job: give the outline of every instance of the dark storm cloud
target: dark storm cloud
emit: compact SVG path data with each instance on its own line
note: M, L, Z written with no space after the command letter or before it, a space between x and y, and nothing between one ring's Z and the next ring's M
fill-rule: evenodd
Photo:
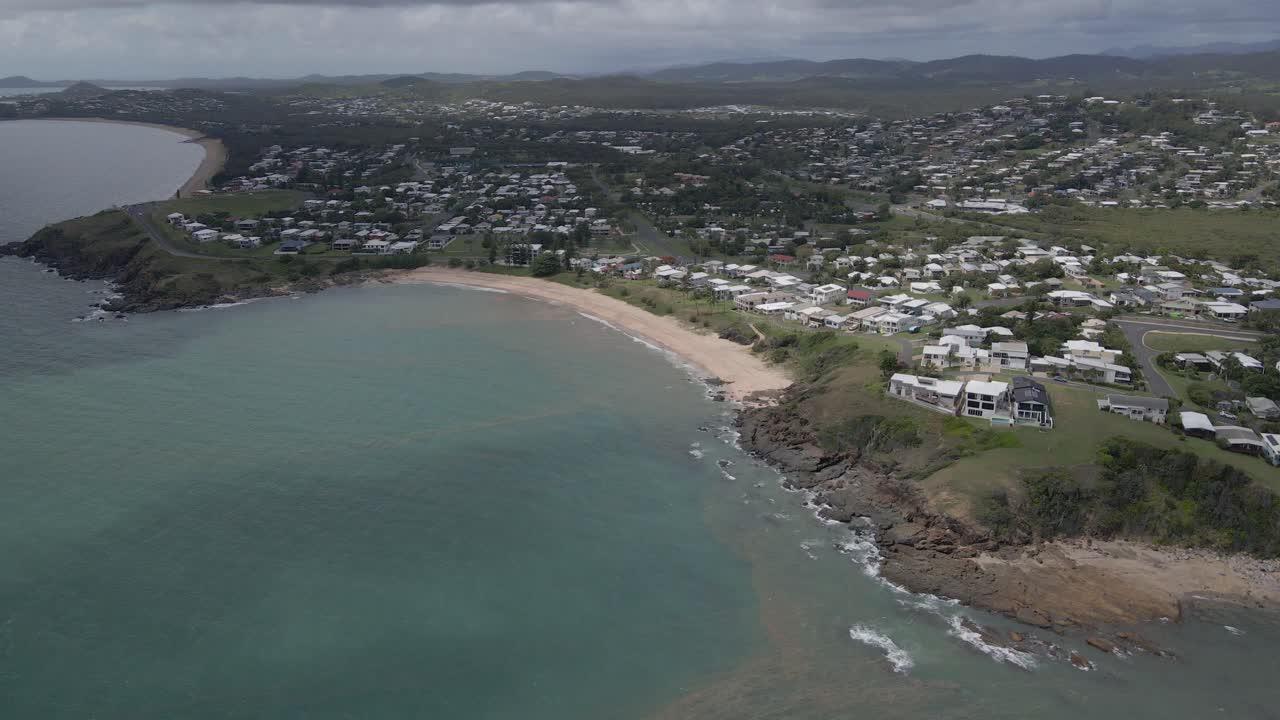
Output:
M1227 40L1269 40L1280 28L1279 0L832 0L0 0L0 68L61 76L114 74L153 77L185 73L289 76L311 72L342 73L436 70L494 72L541 68L573 72L615 70L768 55L829 59L841 57L899 57L930 59L978 52L1043 56L1142 44L1186 45Z

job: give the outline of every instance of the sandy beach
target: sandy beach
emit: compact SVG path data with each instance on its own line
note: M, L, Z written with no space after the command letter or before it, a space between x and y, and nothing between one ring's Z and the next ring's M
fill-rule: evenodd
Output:
M388 276L395 283L435 283L481 287L503 291L538 300L565 305L605 321L631 334L678 355L705 373L727 383L724 389L731 399L741 401L756 392L781 390L792 383L782 369L767 365L747 348L710 335L697 332L673 318L657 316L619 300L594 291L570 287L546 280L442 268L422 268Z
M103 118L41 118L56 122L79 122L130 125L163 130L186 136L189 142L200 145L205 150L205 156L191 177L180 187L181 197L187 197L207 188L209 182L225 165L227 158L226 146L219 140L196 130L161 124Z

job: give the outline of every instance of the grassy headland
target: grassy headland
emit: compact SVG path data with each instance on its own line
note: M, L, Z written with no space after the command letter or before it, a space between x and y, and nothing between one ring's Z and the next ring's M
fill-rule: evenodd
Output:
M145 312L218 303L291 292L320 289L332 284L351 282L363 276L360 271L412 266L430 261L424 256L335 259L266 254L237 257L196 257L170 253L155 242L140 225L123 210L107 210L94 215L61 222L42 229L26 241L0 247L2 253L31 258L57 269L65 276L80 279L110 279L117 283L123 296L108 309L132 312Z

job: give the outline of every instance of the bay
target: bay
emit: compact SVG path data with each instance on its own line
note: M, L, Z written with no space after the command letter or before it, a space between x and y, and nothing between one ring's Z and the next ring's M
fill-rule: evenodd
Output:
M71 322L103 287L60 280L31 263L0 259L0 563L0 717L45 718L845 718L1278 717L1266 656L1280 638L1280 617L1264 612L1202 608L1181 624L1156 624L1143 631L1177 658L1103 656L1076 639L1046 634L1059 656L1010 654L965 634L961 617L1007 631L1011 623L937 599L904 593L875 577L872 547L849 528L818 522L802 496L782 490L779 476L736 449L730 415L673 359L569 310L494 293L429 286L374 286L204 311L163 313L102 322ZM0 236L116 203L166 196L200 160L173 153L167 132L132 148L114 133L147 128L50 122L45 153L97 143L99 161L138 168L133 188L89 184L72 199L55 192L64 180L51 172L45 193L31 187L19 209L0 193ZM1080 672L1062 658L1072 648L1093 659L1093 671ZM111 149L154 154L151 163L128 166ZM48 165L81 173L78 162L61 157ZM0 154L12 151L0 122Z

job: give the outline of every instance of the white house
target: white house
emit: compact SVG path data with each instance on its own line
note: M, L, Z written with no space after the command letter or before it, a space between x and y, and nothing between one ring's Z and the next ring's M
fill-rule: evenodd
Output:
M1234 322L1245 318L1248 314L1248 309L1240 304L1229 302L1205 302L1200 304L1202 311L1208 314L1215 319L1227 322Z
M963 414L970 417L993 418L1004 404L1009 387L1007 383L996 381L969 381L964 388L964 399Z
M943 380L898 373L891 377L889 387L889 395L910 400L947 414L955 414L958 407L964 383L959 381Z
M1013 342L996 342L992 344L990 354L990 362L993 367L998 366L1001 371L1014 370L1027 371L1029 366L1029 351L1026 342L1015 341Z
M812 302L818 305L827 305L836 303L845 299L848 289L840 285L832 284L826 284L817 287L810 291L809 298Z
M1109 395L1097 401L1099 409L1126 416L1131 419L1161 424L1165 422L1168 409L1168 400L1164 398L1118 395Z

